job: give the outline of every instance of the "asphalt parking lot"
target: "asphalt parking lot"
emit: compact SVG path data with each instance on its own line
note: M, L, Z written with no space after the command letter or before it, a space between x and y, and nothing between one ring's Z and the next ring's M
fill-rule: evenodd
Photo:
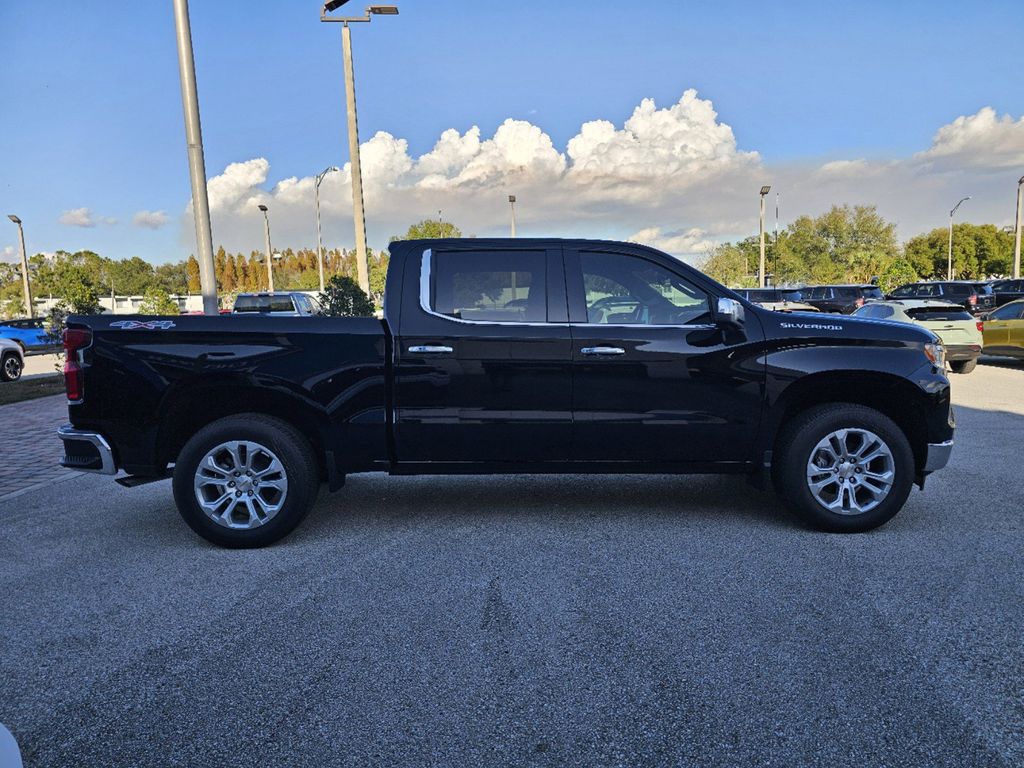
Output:
M343 492L323 497L300 531L276 547L259 551L221 551L196 538L175 513L168 482L127 490L102 477L78 476L0 503L0 679L0 719L20 741L28 766L383 765L1018 766L1024 764L1024 467L1024 364L988 362L968 376L953 376L959 428L953 461L888 526L869 534L842 537L799 529L774 498L729 477L593 477L351 478Z

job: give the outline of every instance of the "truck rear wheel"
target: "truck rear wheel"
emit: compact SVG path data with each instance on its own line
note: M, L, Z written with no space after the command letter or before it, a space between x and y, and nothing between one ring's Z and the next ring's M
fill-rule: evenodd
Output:
M884 524L902 508L910 492L914 477L913 453L905 435L893 421L878 411L861 405L841 403L815 407L799 414L780 434L773 462L773 479L779 492L802 520L813 527L834 532L863 532Z
M272 544L290 533L308 513L317 495L319 481L316 458L309 443L294 427L279 419L259 414L240 414L215 421L202 429L185 444L176 461L173 477L173 489L176 505L185 522L199 535L217 545L230 548L254 548Z

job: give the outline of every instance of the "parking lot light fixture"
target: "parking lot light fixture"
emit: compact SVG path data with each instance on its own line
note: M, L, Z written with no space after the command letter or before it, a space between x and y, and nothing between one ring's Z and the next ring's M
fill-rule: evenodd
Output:
M258 209L263 213L265 221L265 258L267 266L268 289L272 294L274 291L274 281L272 264L273 262L273 254L272 250L268 210L267 206L263 204L259 204Z
M766 286L765 273L766 268L765 249L765 198L771 189L771 185L763 185L760 190L760 215L759 219L760 245L759 278L759 287L763 288Z
M325 279L322 246L321 221L320 212L319 187L328 173L341 171L337 166L330 166L317 175L315 181L315 198L316 218L317 240L317 254L318 264L320 293L324 292L325 288Z
M13 214L9 214L8 218L18 227L22 278L23 288L23 298L25 305L28 318L30 319L34 317L30 284L24 235L22 221L19 217Z
M369 272L367 256L365 215L364 211L355 91L351 41L350 23L370 22L375 15L398 15L398 7L394 5L370 5L363 16L355 17L335 17L328 15L344 5L349 0L331 0L324 4L320 18L321 22L337 22L342 24L342 36L350 163L358 282L363 291L369 295Z
M1014 279L1020 279L1021 255L1021 236L1022 218L1024 218L1024 175L1018 180L1017 191L1017 198L1014 234L1015 241L1014 248L1014 252L1013 271L1012 275Z
M951 210L949 216L948 254L947 276L947 280L953 280L952 252L953 236L953 218L956 212L963 203L971 198L971 196L966 196L957 202L957 203Z
M511 237L516 238L516 225L515 204L517 199L515 195L509 195L508 200L511 210Z

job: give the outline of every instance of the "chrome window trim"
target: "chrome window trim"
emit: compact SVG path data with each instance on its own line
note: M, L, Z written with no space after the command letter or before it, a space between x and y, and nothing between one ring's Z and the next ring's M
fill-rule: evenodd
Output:
M432 249L426 249L423 253L421 259L419 301L421 310L427 314L445 320L466 325L484 326L539 327L555 327L576 326L598 328L639 328L662 329L706 330L717 328L717 324L667 325L639 324L620 324L532 322L526 321L519 322L513 321L481 321L458 318L434 311L430 305L431 269Z

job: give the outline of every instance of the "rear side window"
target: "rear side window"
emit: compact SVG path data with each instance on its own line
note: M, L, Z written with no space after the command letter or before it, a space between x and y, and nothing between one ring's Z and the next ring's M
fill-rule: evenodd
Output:
M751 290L747 292L747 298L753 302L770 302L777 301L776 292L772 290Z
M922 284L917 286L913 296L920 298L924 298L941 296L941 288L936 284Z
M861 295L866 299L880 299L884 298L882 291L876 287L867 287L861 289Z
M965 297L972 293L976 290L971 286L960 284L946 284L943 289L945 295L957 297Z
M914 320L923 321L950 321L969 320L973 319L971 314L965 310L952 308L918 307L916 308L908 308L905 313Z
M829 289L825 287L812 287L814 288L805 289L804 294L808 299L815 300L822 300L830 297Z
M837 297L841 299L854 299L859 297L859 293L857 289L853 288L844 288L837 288L833 289Z
M434 312L459 319L484 322L546 322L546 252L540 251L494 252L455 251L435 253L432 261L431 308Z
M913 285L905 285L907 286L902 286L894 290L891 295L895 297L905 298L913 296L916 290L917 286Z
M234 311L241 313L292 312L296 311L290 296L240 296L235 299Z

